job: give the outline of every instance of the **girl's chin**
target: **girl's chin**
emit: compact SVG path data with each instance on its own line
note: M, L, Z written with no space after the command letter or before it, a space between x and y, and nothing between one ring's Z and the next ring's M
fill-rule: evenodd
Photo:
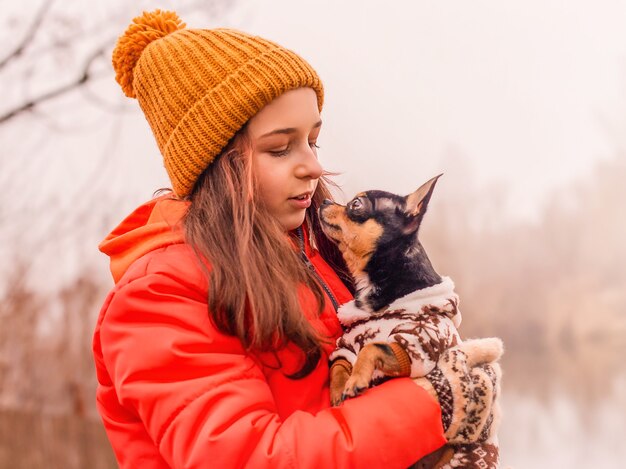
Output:
M295 213L283 216L284 217L279 217L279 222L283 227L285 231L291 231L301 226L305 218L306 210L301 210L300 213Z

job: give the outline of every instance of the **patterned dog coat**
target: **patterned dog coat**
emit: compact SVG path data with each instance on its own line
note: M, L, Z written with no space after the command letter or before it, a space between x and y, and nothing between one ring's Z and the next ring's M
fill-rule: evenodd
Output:
M434 368L440 355L446 349L454 346L461 341L457 330L461 322L461 314L458 308L459 297L454 291L454 282L448 277L443 277L441 283L424 289L418 290L396 300L386 310L371 313L358 308L353 301L343 304L338 311L338 317L344 329L344 335L338 339L336 349L331 355L329 359L344 358L353 365L360 350L367 344L373 342L397 342L405 349L411 361L411 377L415 378L425 376ZM382 373L377 369L372 379L382 378Z

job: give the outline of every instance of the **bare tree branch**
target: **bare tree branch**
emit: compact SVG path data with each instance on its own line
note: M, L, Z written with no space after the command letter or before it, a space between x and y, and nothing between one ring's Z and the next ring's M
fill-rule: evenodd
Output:
M0 125L5 123L22 114L33 110L43 103L56 98L80 88L87 90L85 86L90 79L105 75L94 72L91 67L93 63L117 37L116 36L95 50L88 58L79 76L74 80L37 96L32 97L28 95L24 96L23 101L15 104L11 107L0 111ZM44 0L33 23L24 38L14 51L0 61L0 70L15 59L24 59L26 48L29 48L38 32L54 0ZM232 5L237 0L195 0L186 5L181 5L179 11L213 11ZM28 56L36 59L58 48L62 48L67 38L63 42L48 44L39 48L35 53L29 49ZM118 107L109 105L86 91L85 95L86 99L96 103L105 110L114 112L119 111ZM100 22L93 27L101 29L110 23L115 16L111 16L106 21ZM26 67L25 72L32 73L30 69ZM28 78L24 83L31 82ZM80 37L82 32L74 37ZM218 12L213 15L218 17Z
M81 74L77 79L71 82L50 91L35 98L28 100L17 107L6 112L0 116L0 124L7 122L20 114L28 111L36 106L73 90L77 89L86 84L87 81L94 76L91 72L91 67L97 58L103 56L111 41L108 41L98 48L87 58Z
M54 0L47 0L42 5L35 19L23 40L18 44L16 48L0 61L0 69L4 68L9 62L23 54L23 53L33 40L37 33L46 15Z

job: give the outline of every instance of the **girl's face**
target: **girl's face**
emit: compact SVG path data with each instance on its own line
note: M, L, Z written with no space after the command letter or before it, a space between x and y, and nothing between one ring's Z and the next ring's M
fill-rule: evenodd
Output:
M252 163L259 190L259 198L277 219L286 231L293 230L303 223L306 210L311 204L311 199L323 171L317 159L317 140L321 127L320 115L318 110L316 93L311 88L299 88L286 92L267 105L248 122L248 133L252 148Z

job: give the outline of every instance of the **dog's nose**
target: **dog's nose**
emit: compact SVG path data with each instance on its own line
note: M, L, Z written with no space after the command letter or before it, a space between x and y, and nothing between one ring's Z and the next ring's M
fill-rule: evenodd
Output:
M330 205L334 203L329 199L324 199L322 203L322 205Z

